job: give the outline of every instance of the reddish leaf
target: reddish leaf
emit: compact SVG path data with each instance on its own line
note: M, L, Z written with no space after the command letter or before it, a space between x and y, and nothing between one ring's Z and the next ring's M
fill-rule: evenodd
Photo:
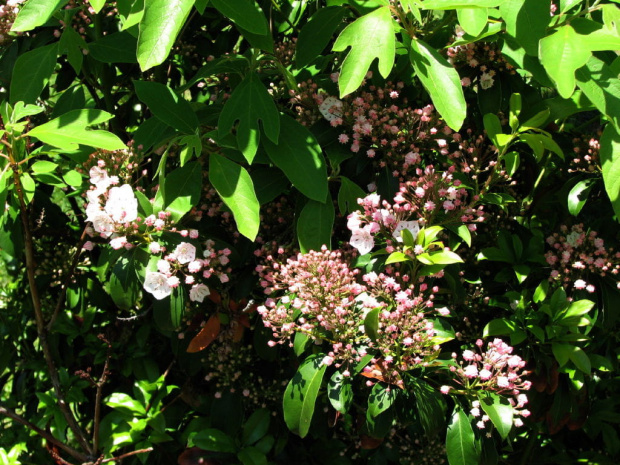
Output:
M220 294L215 290L211 290L211 291L208 297L212 302L218 305L221 303L222 299Z
M217 337L220 331L220 322L218 314L214 314L209 319L205 325L201 330L191 341L187 349L187 352L192 353L198 352L209 346Z
M220 462L213 459L208 459L209 452L208 452L196 447L194 447L185 450L178 458L178 465L220 465Z
M365 435L361 435L361 448L364 449L368 450L375 449L381 445L383 441L383 439L379 439L375 438Z

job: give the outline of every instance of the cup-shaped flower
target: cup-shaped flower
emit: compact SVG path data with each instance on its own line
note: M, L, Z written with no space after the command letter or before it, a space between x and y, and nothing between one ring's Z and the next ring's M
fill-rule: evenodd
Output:
M165 274L157 272L147 272L145 280L143 287L146 291L152 294L157 300L161 300L170 295L172 291L172 288L168 282L168 278Z

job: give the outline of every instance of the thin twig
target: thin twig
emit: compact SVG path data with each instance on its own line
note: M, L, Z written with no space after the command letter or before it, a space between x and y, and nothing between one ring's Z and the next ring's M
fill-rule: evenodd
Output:
M112 345L101 335L98 337L107 344L107 352L103 370L100 378L96 385L95 413L94 417L93 440L92 438L94 452L97 453L99 446L99 432L101 409L102 391L103 387L107 381L109 374L109 365L112 355Z
M126 453L119 456L103 460L101 463L106 463L123 460L124 459L130 456L137 455L137 454L146 453L150 452L154 450L152 446L148 448L142 449Z
M82 462L89 459L87 456L75 450L61 442L49 433L33 424L10 409L0 406L0 413L25 426L35 432L46 440L73 457Z
M61 289L54 312L46 328L49 333L52 329L54 324L61 310L63 309L65 302L67 290L73 277L74 273L79 261L83 246L86 241L87 233L87 227L85 227L77 244L77 251L76 251L64 282Z

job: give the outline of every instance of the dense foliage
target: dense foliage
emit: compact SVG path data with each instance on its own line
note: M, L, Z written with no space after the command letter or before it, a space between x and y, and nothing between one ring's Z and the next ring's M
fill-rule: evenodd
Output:
M620 7L612 0L4 0L0 3L0 205L0 256L4 269L0 277L0 464L8 464L298 464L611 464L620 461L620 383L619 379L620 251Z

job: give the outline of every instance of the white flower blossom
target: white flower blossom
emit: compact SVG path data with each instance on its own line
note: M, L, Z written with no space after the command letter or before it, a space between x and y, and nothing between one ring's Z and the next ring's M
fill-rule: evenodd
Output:
M181 264L186 264L191 262L195 260L196 256L196 248L191 244L186 242L182 242L174 250L173 254L177 261Z
M114 233L115 229L115 223L109 215L104 212L100 210L89 215L88 220L92 222L94 230L99 233L106 238L110 236Z
M374 239L371 233L364 229L359 229L356 231L354 231L350 240L350 244L357 249L362 256L370 252L374 246Z
M172 291L172 289L168 282L168 279L166 275L161 273L155 272L147 272L145 280L143 287L146 291L152 294L157 300L161 300L170 295Z
M138 203L130 184L125 184L119 187L114 187L109 190L108 197L105 208L106 213L117 223L124 223L134 221L137 217L137 211Z
M342 117L343 113L342 109L343 105L342 101L330 96L324 99L322 103L319 106L319 110L325 119L330 122L338 118Z
M210 295L210 291L208 287L204 284L194 284L190 290L189 295L191 301L203 302L204 298Z
M418 221L400 221L396 226L393 233L393 237L399 242L403 242L403 237L402 239L401 231L405 229L409 231L415 240L420 229Z

